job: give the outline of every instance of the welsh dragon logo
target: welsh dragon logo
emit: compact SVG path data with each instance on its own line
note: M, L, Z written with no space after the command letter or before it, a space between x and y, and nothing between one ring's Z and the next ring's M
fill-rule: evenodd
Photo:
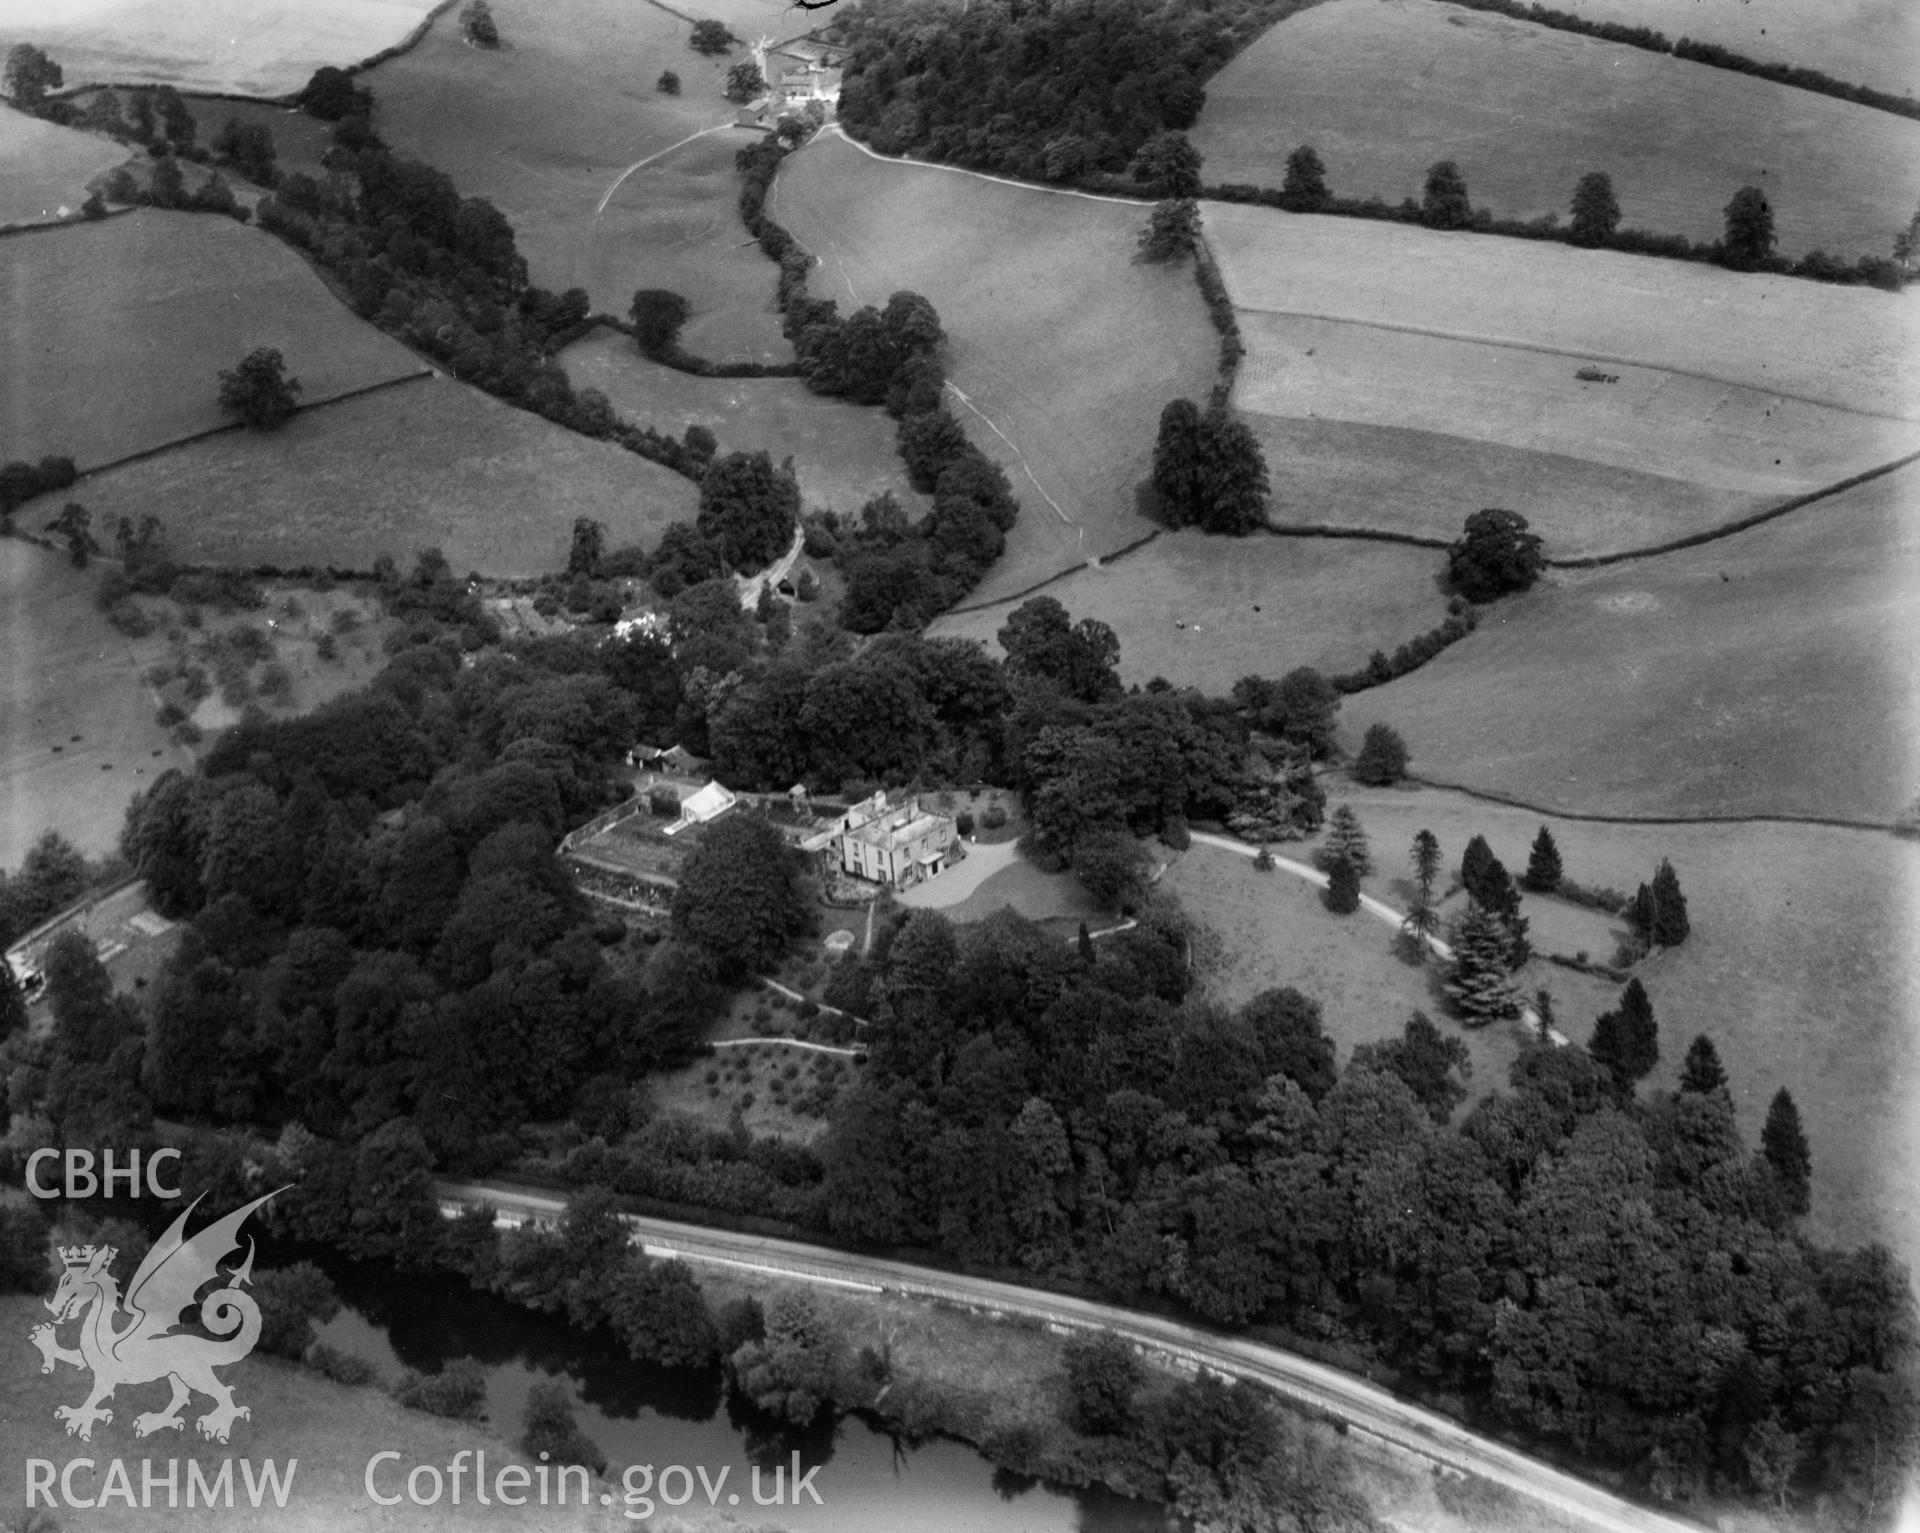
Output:
M223 1273L218 1264L238 1247L241 1223L278 1192L255 1200L186 1238L183 1229L200 1198L183 1211L139 1265L123 1303L110 1267L118 1251L109 1246L60 1248L65 1269L54 1297L45 1302L55 1321L34 1327L28 1337L43 1355L42 1373L51 1373L58 1361L93 1371L93 1389L84 1404L55 1408L68 1433L90 1441L95 1423L112 1421L113 1411L102 1405L120 1385L169 1380L173 1395L164 1410L143 1412L134 1418L135 1435L142 1437L164 1428L183 1430L182 1410L196 1392L212 1398L215 1407L195 1422L203 1437L225 1443L235 1419L251 1416L212 1370L248 1356L262 1330L259 1307L240 1287L249 1283L255 1248L249 1238L247 1256L237 1270ZM210 1281L226 1281L200 1301L199 1320L210 1336L176 1330L181 1314ZM60 1346L55 1327L77 1318L81 1325L78 1350ZM130 1319L123 1327L114 1322L123 1307Z

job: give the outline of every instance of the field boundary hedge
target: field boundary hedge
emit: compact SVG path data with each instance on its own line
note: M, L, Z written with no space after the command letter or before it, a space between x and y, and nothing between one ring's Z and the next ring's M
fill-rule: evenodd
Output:
M1920 451L1915 451L1889 463L1878 466L1722 525L1661 544L1617 553L1560 559L1548 558L1548 567L1568 569L1598 568L1689 549L1741 533L1898 471L1920 460Z
M73 226L100 222L139 211L139 206L123 205L107 208L97 217L75 215L67 218L27 223L17 223L0 226L0 239L65 229Z
M1456 793L1480 801L1574 822L1626 825L1704 825L1781 824L1895 833L1895 821L1778 813L1708 815L1627 815L1577 811L1525 799L1514 795L1409 771L1404 779L1420 786Z
M988 600L948 608L941 616L954 616L983 611L1024 599L1077 573L1106 566L1140 550L1160 537L1165 529L1158 528L1108 554L1101 555L1063 569L1013 593Z
M1454 543L1445 539L1393 530L1362 527L1347 527L1324 524L1277 524L1268 522L1255 529L1256 533L1279 538L1312 538L1372 541L1443 551L1450 549Z
M670 369L697 377L738 379L803 377L803 371L799 362L715 362L688 352L676 345L663 352L640 351L643 357ZM636 326L608 312L590 315L583 328L583 334L596 326L610 329L638 342Z
M1681 37L1677 44L1655 29L1599 21L1517 0L1445 0L1461 8L1500 14L1554 30L1566 31L1759 78L1907 118L1920 120L1920 100L1837 79L1817 69L1758 60L1720 45Z

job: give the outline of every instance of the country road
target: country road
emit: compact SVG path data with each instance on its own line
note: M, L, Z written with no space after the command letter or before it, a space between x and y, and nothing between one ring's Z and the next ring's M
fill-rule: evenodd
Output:
M828 1286L931 1298L997 1313L1022 1315L1073 1329L1108 1329L1159 1355L1266 1387L1289 1401L1338 1417L1357 1430L1457 1471L1474 1473L1609 1533L1700 1533L1700 1525L1642 1508L1331 1367L1253 1341L1221 1336L1166 1318L984 1279L794 1242L637 1216L625 1216L636 1242L651 1256L774 1273ZM566 1209L563 1197L488 1183L439 1183L436 1190L448 1215L465 1205L490 1204L505 1222L555 1221Z

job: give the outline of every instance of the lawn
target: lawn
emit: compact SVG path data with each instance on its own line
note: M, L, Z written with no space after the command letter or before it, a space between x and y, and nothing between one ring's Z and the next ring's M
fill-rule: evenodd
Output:
M155 721L157 702L141 677L144 669L164 656L167 644L159 635L133 642L118 632L94 603L95 574L75 572L64 557L17 539L0 540L0 644L7 657L0 698L0 868L14 869L30 845L47 830L58 830L83 851L97 857L114 849L128 798L169 767L190 767L192 758Z
M1146 477L1159 410L1175 396L1202 398L1215 377L1217 343L1189 268L1137 264L1133 254L1145 207L996 183L957 170L879 160L845 139L827 135L787 161L774 188L773 213L820 261L812 291L842 304L883 303L898 288L924 293L938 310L949 339L949 374L966 401L949 401L973 439L1007 468L1023 511L1005 552L975 595L990 600L1133 541L1152 529L1135 510L1135 490Z
M470 1495L466 1506L376 1505L365 1492L366 1464L377 1453L391 1449L402 1456L382 1467L396 1477L415 1464L446 1465L459 1449L485 1448L491 1467L521 1458L504 1436L519 1423L467 1424L401 1408L375 1387L347 1388L302 1368L257 1353L221 1371L250 1412L224 1446L203 1441L190 1425L182 1435L136 1440L129 1419L137 1410L158 1409L167 1398L163 1384L128 1387L115 1399L115 1420L98 1428L90 1444L71 1439L53 1414L55 1407L84 1399L87 1376L65 1365L45 1376L23 1337L47 1316L38 1298L10 1293L0 1298L0 1315L14 1341L0 1392L0 1419L8 1423L9 1452L0 1463L0 1497L13 1507L24 1507L27 1459L42 1458L64 1467L75 1459L94 1459L94 1469L75 1471L71 1483L76 1497L96 1496L106 1482L107 1460L123 1460L137 1499L141 1492L141 1460L150 1458L163 1488L167 1459L177 1459L180 1505L168 1510L164 1489L156 1488L150 1508L130 1509L118 1501L79 1514L60 1507L49 1522L24 1513L18 1527L200 1531L223 1517L238 1526L271 1527L277 1533L333 1533L343 1526L387 1530L454 1529L474 1527ZM239 1462L233 1465L235 1511L217 1513L185 1506L189 1460L197 1460L210 1480L228 1457L278 1463L298 1459L284 1510L253 1511ZM490 1507L484 1525L506 1529L605 1529L627 1525L605 1509L540 1507L535 1497L524 1511ZM205 1409L205 1397L196 1397L190 1416Z
M583 515L603 522L610 544L652 543L669 520L692 517L698 492L690 482L622 449L582 437L451 380L434 377L298 416L276 434L227 433L88 479L82 492L95 517L160 515L178 557L203 561L368 567L384 552L404 566L421 547L438 546L458 572L524 577L564 567L573 521Z
M209 143L232 117L244 125L266 127L275 142L276 166L284 176L300 172L323 180L326 174L320 160L333 145L334 124L300 111L266 103L188 96L185 102L197 121L200 140ZM236 172L225 172L230 183L237 182Z
M0 290L9 294L9 366L0 370L0 418L7 426L4 456L30 459L53 453L71 456L84 469L222 425L217 375L257 347L277 347L302 385L304 404L423 370L412 353L351 313L292 251L273 238L220 217L148 211L0 242Z
M376 126L397 151L420 157L450 175L465 195L488 197L510 219L535 282L554 290L583 286L601 311L625 313L637 288L664 287L685 293L698 311L681 336L688 349L715 357L790 358L774 307L776 269L748 239L739 221L733 154L751 137L728 127L736 111L721 95L725 70L745 54L709 61L688 47L689 28L663 8L635 0L501 0L492 8L506 46L496 51L470 49L447 21L438 22L418 47L363 77L376 95ZM679 74L683 92L673 97L656 91L655 80L666 69ZM671 147L707 128L719 130L680 149Z
M1592 572L1556 572L1533 591L1489 610L1477 632L1407 677L1347 700L1343 728L1351 744L1373 720L1388 721L1403 733L1422 774L1586 812L1650 815L1786 814L1891 821L1920 787L1910 723L1920 705L1920 681L1909 662L1920 645L1920 589L1909 576L1920 550L1915 508L1920 469L1909 468L1753 530L1699 548Z
M8 0L9 36L34 40L62 64L67 83L171 84L185 91L278 97L301 89L320 65L349 66L402 41L433 7L433 0L197 0L189 7L172 0Z
M1920 122L1733 72L1428 0L1333 0L1275 24L1208 83L1208 103L1196 135L1210 181L1279 184L1287 154L1302 142L1316 145L1337 194L1399 200L1420 195L1427 166L1443 158L1459 164L1474 202L1504 217L1568 216L1573 188L1583 174L1598 169L1611 175L1626 225L1705 241L1721 236L1727 200L1743 185L1762 186L1773 205L1782 253L1884 254L1920 201ZM1676 38L1688 24L1670 5L1660 26Z
M1286 316L1343 320L1455 339L1544 350L1573 359L1676 371L1865 414L1920 419L1920 308L1900 295L1602 251L1208 202L1203 208L1207 234L1237 309ZM1534 446L1524 429L1515 430L1515 445Z
M1899 94L1920 95L1920 13L1904 0L1692 0L1680 7L1671 0L1556 0L1556 7L1590 19L1663 30L1673 42L1683 35L1718 44L1756 59L1818 69L1835 78Z
M1023 857L989 876L965 899L939 912L957 923L976 922L1009 907L1030 921L1086 921L1098 927L1106 915L1070 872L1045 874Z
M52 222L76 213L86 196L88 182L127 159L126 148L107 139L48 123L7 107L0 107L0 227Z
M1689 904L1692 931L1687 943L1638 968L1659 1018L1661 1059L1650 1084L1673 1089L1687 1044L1700 1031L1712 1034L1728 1072L1744 1135L1755 1145L1769 1100L1781 1085L1790 1088L1805 1120L1813 1154L1814 1210L1808 1229L1818 1239L1850 1243L1878 1237L1920 1271L1920 1205L1911 1174L1920 1161L1920 1049L1909 1020L1920 1013L1920 950L1913 941L1914 890L1920 889L1920 845L1875 833L1783 824L1640 826L1578 822L1487 804L1436 789L1374 789L1329 782L1330 799L1353 803L1370 838L1379 883L1407 877L1412 835L1423 826L1437 834L1448 870L1456 870L1467 840L1479 833L1517 877L1542 821L1550 825L1570 878L1630 891L1671 857ZM1612 1003L1612 989L1558 968L1544 971L1563 1030L1584 1044L1599 1008ZM1523 906L1538 934L1554 930L1565 914L1556 903L1526 895Z
M1118 560L1071 574L1040 593L1058 600L1076 620L1090 616L1110 625L1121 640L1120 675L1129 685L1158 677L1222 694L1246 674L1277 676L1300 664L1340 671L1362 666L1376 647L1387 651L1445 620L1445 602L1435 582L1442 562L1438 552L1380 543L1285 539L1257 535L1235 540L1185 531L1167 534ZM938 619L934 634L981 639L990 645L1018 601Z
M862 408L815 394L796 378L707 379L675 371L643 358L632 339L603 329L563 351L561 358L576 388L600 388L622 415L677 436L694 423L713 431L723 452L766 450L776 463L791 456L807 506L855 514L869 498L892 491L915 517L924 513L930 500L912 489L894 449L896 423L880 408Z
M1454 434L1477 426L1467 410L1440 431L1326 418L1317 404L1313 416L1286 416L1241 410L1263 447L1275 492L1268 509L1273 524L1380 528L1440 539L1458 538L1465 517L1484 507L1503 507L1523 512L1555 557L1618 551L1723 524L1778 502L1782 494L1742 493L1627 467L1606 466L1577 455L1543 452ZM1838 422L1861 422L1865 418L1825 411Z

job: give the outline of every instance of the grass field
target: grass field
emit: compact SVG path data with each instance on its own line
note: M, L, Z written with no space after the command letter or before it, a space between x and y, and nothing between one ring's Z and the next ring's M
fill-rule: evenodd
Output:
M1440 432L1311 417L1291 417L1245 411L1243 415L1262 444L1275 490L1268 516L1277 525L1326 525L1387 529L1443 539L1458 538L1464 517L1483 507L1506 507L1524 513L1555 556L1584 555L1644 546L1690 529L1719 525L1777 502L1778 496L1722 490L1680 479Z
M767 450L776 463L791 455L807 506L854 513L872 496L891 490L915 517L923 513L931 501L912 489L894 449L895 423L882 409L857 407L812 393L797 379L706 379L675 371L643 358L630 338L603 329L563 351L560 358L577 388L600 388L622 415L678 436L695 423L714 431L722 452Z
M322 179L326 175L320 159L333 145L334 124L313 117L304 112L265 103L188 96L185 102L197 121L201 141L211 142L231 117L245 125L265 127L274 139L277 167L283 175L299 172ZM237 180L235 172L227 171L225 175L231 184Z
M332 1533L343 1526L384 1530L453 1529L473 1526L470 1483L467 1506L376 1505L365 1492L366 1465L374 1454L391 1449L402 1457L381 1467L400 1476L414 1464L447 1464L459 1449L486 1448L490 1466L521 1459L507 1439L519 1422L461 1423L401 1408L376 1388L346 1388L299 1367L255 1353L221 1372L253 1415L237 1424L225 1446L203 1441L190 1425L182 1435L136 1440L129 1419L138 1410L159 1409L167 1397L162 1385L127 1387L115 1398L115 1420L98 1428L90 1445L69 1437L53 1410L85 1399L87 1375L65 1365L43 1376L25 1334L48 1317L38 1298L10 1293L0 1298L0 1315L14 1341L0 1392L0 1419L7 1421L11 1449L0 1465L0 1496L15 1508L25 1506L26 1459L43 1458L63 1467L75 1458L93 1458L95 1467L73 1472L72 1485L76 1497L96 1496L107 1482L108 1459L123 1459L137 1500L141 1486L141 1459L150 1458L163 1488L168 1458L178 1459L179 1503L169 1511L164 1488L156 1489L149 1506L131 1510L118 1500L79 1514L62 1509L48 1522L21 1513L18 1527L121 1530L200 1530L226 1513L185 1506L189 1460L198 1460L205 1478L216 1478L223 1459L286 1462L299 1460L283 1510L267 1494L260 1512L250 1506L239 1462L233 1465L235 1525L272 1528L277 1533ZM489 1508L486 1525L509 1529L607 1529L622 1525L617 1511L536 1505L524 1510ZM204 1397L197 1397L189 1416L204 1410Z
M1715 1037L1749 1142L1755 1143L1773 1092L1790 1088L1805 1120L1814 1159L1813 1235L1827 1241L1883 1240L1920 1272L1920 1200L1911 1173L1920 1162L1920 1047L1909 1022L1920 1010L1920 954L1911 937L1920 902L1920 846L1878 833L1778 824L1647 826L1582 823L1474 801L1462 795L1427 789L1374 789L1329 782L1330 799L1353 803L1370 838L1379 883L1409 875L1408 849L1418 828L1431 828L1452 871L1472 834L1485 834L1495 853L1517 875L1541 822L1550 824L1570 878L1632 891L1666 857L1672 858L1687 898L1692 929L1688 942L1639 967L1659 1019L1661 1058L1651 1085L1673 1089L1687 1044L1702 1030ZM1584 1044L1601 1004L1612 1005L1612 989L1556 967L1545 971L1563 1031ZM1523 908L1540 932L1558 918L1549 902L1527 896Z
M644 0L500 0L493 10L506 45L497 52L468 48L448 20L438 22L418 47L365 76L376 96L376 126L394 147L448 172L465 195L489 197L511 221L535 281L555 291L582 285L600 310L624 314L636 288L664 287L685 293L698 311L681 336L688 349L711 356L789 357L773 305L776 268L749 241L739 221L733 155L749 136L726 128L736 111L721 95L725 69L745 54L710 61L689 49L687 24ZM723 128L625 176L625 172L702 129ZM669 68L683 80L678 97L657 92L654 81Z
M79 493L96 518L160 516L176 556L190 561L368 566L383 552L405 566L422 546L439 546L457 571L521 577L564 567L573 520L588 515L604 523L610 545L654 541L668 521L692 517L698 492L689 481L621 449L579 436L449 379L418 381L298 416L277 434L227 433L88 479Z
M48 123L7 107L0 107L0 226L51 222L75 214L86 197L88 182L128 158L126 148L101 137Z
M1076 620L1089 616L1111 625L1121 640L1120 675L1129 685L1160 677L1222 693L1248 674L1277 676L1300 664L1341 671L1363 665L1374 648L1392 649L1445 619L1445 602L1434 581L1442 564L1438 552L1379 543L1268 538L1223 539L1190 532L1168 533L1116 562L1073 573L1040 593L1059 600ZM984 639L990 646L1017 602L937 619L934 634Z
M1683 35L1724 46L1756 59L1818 69L1835 78L1897 93L1920 95L1920 13L1904 0L1687 0L1558 0L1556 7L1591 19L1659 29L1675 42Z
M1690 373L1847 410L1912 419L1920 417L1920 305L1911 297L1609 252L1211 203L1203 208L1207 232L1236 307L1266 314L1348 320L1432 335L1542 349L1582 361L1610 361Z
M199 0L187 7L166 0L8 0L10 36L31 38L62 64L68 86L92 82L171 84L182 90L276 97L299 90L320 65L349 66L402 41L432 8L433 0Z
M881 161L841 138L825 137L788 161L774 189L774 214L820 261L811 289L842 304L883 303L894 289L909 288L931 299L950 339L949 376L975 408L951 404L975 441L1007 468L1023 509L1006 551L975 594L989 600L1130 542L1151 529L1135 510L1135 489L1146 476L1158 412L1174 396L1202 397L1213 380L1218 346L1189 269L1136 265L1133 255L1145 208L1000 184L951 170Z
M1781 252L1794 257L1816 248L1845 256L1884 255L1920 200L1920 122L1717 68L1429 0L1330 0L1274 25L1208 83L1208 103L1196 136L1209 180L1280 184L1286 154L1302 142L1316 145L1337 194L1418 199L1428 165L1444 157L1458 162L1474 203L1505 217L1568 216L1572 189L1586 171L1609 173L1627 225L1702 240L1721 236L1727 200L1745 184L1765 188L1774 210ZM1676 37L1684 21L1659 23Z
M1586 812L1683 815L1782 813L1889 821L1914 798L1920 775L1911 728L1920 694L1911 659L1920 640L1920 590L1909 576L1920 548L1914 513L1920 469L1910 468L1761 527L1699 548L1593 572L1557 573L1541 586L1488 612L1476 633L1406 678L1347 700L1342 727L1353 743L1372 720L1388 720L1407 737L1418 772Z
M218 374L258 346L278 347L309 402L420 370L422 364L402 346L354 316L293 252L275 240L221 217L151 211L0 242L0 290L9 293L9 366L0 370L0 414L6 458L71 455L83 469L224 424L217 404Z

